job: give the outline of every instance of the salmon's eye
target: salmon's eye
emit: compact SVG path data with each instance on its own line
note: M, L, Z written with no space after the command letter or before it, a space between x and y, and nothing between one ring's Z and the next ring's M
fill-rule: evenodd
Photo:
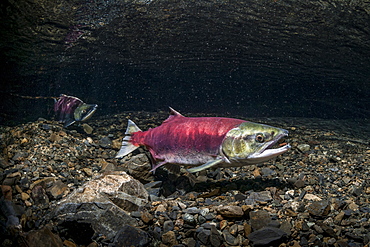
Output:
M265 138L263 134L259 133L260 134L257 134L255 138L256 142L262 143L263 142Z

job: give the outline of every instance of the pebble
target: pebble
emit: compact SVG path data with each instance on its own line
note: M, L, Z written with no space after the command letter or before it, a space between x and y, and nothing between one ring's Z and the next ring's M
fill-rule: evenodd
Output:
M195 220L194 216L188 213L186 213L183 215L183 219L186 223L191 224L192 224L196 221Z
M197 219L197 222L200 224L202 224L206 222L206 218L204 216L200 215L199 215Z
M21 199L24 201L28 200L30 197L30 195L26 193L22 192L21 195Z
M304 199L314 201L320 201L323 200L319 197L315 195L311 194L305 194L304 197Z
M172 211L169 213L169 217L173 220L176 220L178 215L178 212L176 211Z
M268 212L263 210L258 210L260 211L253 211L249 213L250 221L251 226L253 230L257 230L267 226L271 221L271 217L269 213Z
M174 231L169 231L165 233L162 236L162 240L163 244L165 244L171 246L177 245L178 243L176 239L176 235L175 235Z
M220 206L216 208L217 212L223 216L228 217L241 217L245 214L244 213L241 207L237 206Z
M156 211L157 212L166 212L167 211L165 206L161 204L157 206Z
M33 205L30 201L26 200L24 202L27 207L31 207Z
M85 123L83 124L82 125L83 129L86 134L92 134L93 130L93 128L89 125Z
M308 205L307 208L308 212L313 215L316 216L326 216L329 214L330 210L330 205L328 201L324 200L320 201L315 201Z
M235 200L238 201L243 201L248 197L246 195L242 194L239 194L235 195Z
M265 246L270 244L287 236L285 232L280 229L272 227L265 227L253 232L247 236L250 241L252 241L255 246L261 246L259 245Z
M172 231L174 229L174 225L172 220L168 220L164 222L163 227L163 232L165 233L169 231Z
M340 224L344 216L345 216L345 212L344 211L340 211L340 213L336 215L334 219L334 223L338 225Z
M317 222L317 223L325 233L331 237L337 237L337 236L333 228L330 226L322 222Z
M206 245L208 244L211 233L211 231L206 229L202 229L197 235L197 239L203 244Z
M70 190L68 186L61 181L59 180L58 180L54 182L51 187L47 188L46 191L50 194L53 199L56 199L60 197L64 196L68 194Z
M63 243L64 246L69 247L77 247L77 245L73 242L68 240L64 240Z
M262 191L260 192L254 192L250 193L249 197L245 200L246 204L248 205L252 205L256 204L261 203L263 204L268 202L272 200L271 193L268 191Z
M277 173L273 170L269 168L262 168L260 173L261 173L262 176L275 176L276 174Z
M208 214L210 210L209 209L209 208L203 208L200 210L200 214L203 216L209 215Z
M218 247L222 245L223 241L223 239L221 235L215 226L212 226L211 228L210 241L209 241L211 245L211 246Z
M39 185L37 186L36 186L32 189L31 194L32 198L36 205L38 205L42 208L47 208L49 203L49 199L44 188L40 185Z
M153 220L154 218L155 217L148 212L146 211L141 211L141 220L146 224L150 224Z
M100 139L99 142L99 146L103 148L111 148L112 144L112 140L108 137L104 137Z
M53 142L58 142L63 138L61 136L56 133L53 132L53 134L52 132L49 138L50 141Z
M298 181L294 182L294 187L298 188L302 188L305 187L305 181L303 180L296 180Z
M299 144L297 147L297 149L301 151L302 152L308 152L310 149L311 148L309 144Z
M229 231L226 229L222 231L222 234L227 244L234 246L240 245L239 244L238 238L234 237L231 233L230 235Z
M202 211L201 210L195 207L190 207L192 208L188 208L182 211L185 213L192 214L198 214Z
M210 229L213 227L211 226L216 226L218 225L214 222L209 222L207 223L208 222L201 224L201 228L202 227L206 229Z

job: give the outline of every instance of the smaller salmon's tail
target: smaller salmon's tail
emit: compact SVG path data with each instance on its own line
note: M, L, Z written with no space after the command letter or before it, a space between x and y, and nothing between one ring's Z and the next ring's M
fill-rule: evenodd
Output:
M128 121L128 125L125 134L126 135L123 139L121 148L119 152L117 153L116 158L121 158L128 154L132 152L140 146L136 146L131 143L131 137L132 133L136 132L141 131L140 129L133 121L129 120Z

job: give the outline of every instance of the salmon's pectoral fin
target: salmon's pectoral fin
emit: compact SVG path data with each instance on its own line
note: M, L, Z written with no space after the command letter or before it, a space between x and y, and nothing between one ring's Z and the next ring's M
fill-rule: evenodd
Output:
M215 159L217 160L213 160L206 163L202 165L188 169L186 170L190 173L193 173L204 170L205 169L212 168L210 167L216 166L216 165L221 163L225 161L222 159Z
M71 119L67 119L64 123L64 127L66 128L75 123L76 121Z

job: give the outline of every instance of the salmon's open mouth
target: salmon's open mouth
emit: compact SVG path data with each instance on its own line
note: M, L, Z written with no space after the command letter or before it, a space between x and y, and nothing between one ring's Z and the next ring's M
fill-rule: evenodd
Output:
M283 141L282 139L288 135L288 134L287 130L286 132L282 133L275 137L275 139L271 141L265 143L259 151L252 154L248 156L248 160L254 160L257 162L262 162L268 160L281 154L285 152L291 148L290 144L286 144L277 148L271 148L273 147L277 144L278 146L279 141Z

